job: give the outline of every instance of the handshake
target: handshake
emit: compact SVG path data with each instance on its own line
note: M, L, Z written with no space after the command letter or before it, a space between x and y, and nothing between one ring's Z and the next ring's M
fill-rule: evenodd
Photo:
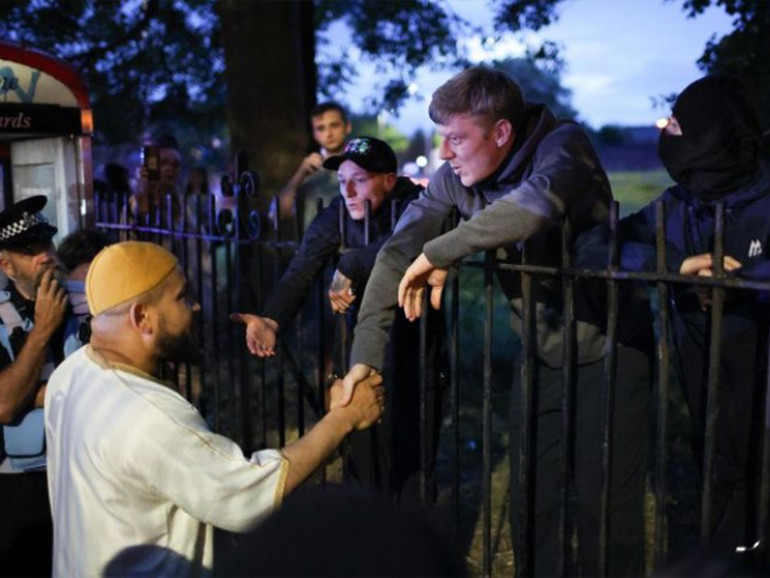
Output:
M337 380L333 385L330 392L330 410L340 407L345 407L355 400L356 394L360 386L374 383L378 384L382 384L382 378L378 372L373 368L364 364L355 364L348 372L342 380ZM384 411L384 402L382 408Z
M370 369L369 375L355 384L358 386L348 392L342 379L336 379L329 390L330 412L342 412L349 417L349 423L353 430L366 429L379 420L385 408L385 394L382 385L382 376Z

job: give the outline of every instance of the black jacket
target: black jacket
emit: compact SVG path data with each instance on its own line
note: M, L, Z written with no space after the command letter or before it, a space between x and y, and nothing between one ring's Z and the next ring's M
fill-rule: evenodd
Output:
M343 198L339 195L309 225L298 250L264 307L262 315L278 322L281 328L285 327L303 306L315 281L335 254L341 254L336 268L353 282L353 288L357 295L362 295L379 249L390 236L397 218L409 202L417 198L422 188L407 178L399 177L393 190L370 220L369 243L365 240L365 224L363 220L357 221L351 219L345 207ZM341 211L343 216L341 228L340 223Z

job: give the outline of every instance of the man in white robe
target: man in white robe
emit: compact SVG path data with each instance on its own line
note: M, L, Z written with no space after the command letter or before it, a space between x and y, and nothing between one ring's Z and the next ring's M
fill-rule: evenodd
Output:
M175 257L157 244L131 241L106 247L92 262L86 281L86 295L93 318L91 343L72 356L51 376L46 394L45 428L49 457L49 491L54 524L54 576L101 576L110 560L127 547L150 546L131 557L138 563L132 570L154 575L207 575L213 566L213 526L236 532L246 530L280 503L282 497L306 479L334 450L348 432L368 426L379 418L383 404L380 380L372 380L350 407L332 410L305 436L281 450L262 450L246 459L235 442L211 432L201 414L168 384L157 379L160 360L186 361L197 349L191 326L198 305L188 294L187 283ZM339 383L331 395L341 396Z

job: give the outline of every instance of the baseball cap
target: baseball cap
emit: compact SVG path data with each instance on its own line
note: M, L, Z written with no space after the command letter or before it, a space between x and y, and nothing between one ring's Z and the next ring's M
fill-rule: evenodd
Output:
M397 173L397 161L395 153L387 143L379 139L365 136L352 139L346 145L342 154L329 157L323 163L323 167L330 170L337 170L345 160L349 160L367 171L378 173Z

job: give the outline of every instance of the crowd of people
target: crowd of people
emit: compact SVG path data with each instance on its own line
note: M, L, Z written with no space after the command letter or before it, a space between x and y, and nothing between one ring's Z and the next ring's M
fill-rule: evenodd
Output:
M53 247L56 231L41 214L46 197L24 199L0 212L0 266L9 283L0 296L0 419L2 426L0 553L3 575L116 575L280 574L284 564L296 573L435 575L460 575L465 571L438 531L367 496L322 494L287 504L285 514L265 519L345 442L350 444L350 475L359 485L404 505L425 500L420 468L432 497L444 368L442 294L451 270L467 257L491 249L502 263L520 263L525 241L530 263L560 267L564 248L580 266L607 267L608 222L613 191L587 133L575 122L559 119L543 104L527 102L515 80L497 69L474 65L451 78L434 93L428 111L439 135L442 164L425 189L399 174L396 154L386 142L368 135L348 139L352 127L343 108L331 102L312 109L309 122L320 152L307 155L273 204L277 219L293 219L300 242L297 252L260 311L232 312L232 320L243 324L248 352L269 358L330 262L335 273L328 286L328 305L354 337L329 383L328 411L303 437L283 448L262 450L246 457L236 443L213 432L199 411L159 376L163 361L195 362L199 353L193 323L199 308L176 256L158 244L133 240L111 244L99 232L80 231ZM645 575L645 494L655 342L647 293L631 282L622 284L616 344L607 339L606 283L599 279L575 281L575 349L572 359L565 356L566 315L561 276L537 276L534 281L533 378L532 400L514 383L511 411L511 527L515 553L529 553L524 575L601 574L604 420L611 419L607 576ZM666 264L669 272L701 277L723 275L756 279L768 278L770 175L757 116L737 80L708 76L683 89L661 129L658 153L674 184L659 197L666 209ZM758 544L762 404L767 372L770 313L766 293L736 290L725 293L721 342L709 548L728 557L767 547ZM711 336L709 288L681 284L672 293L674 363L695 427L696 455L703 453ZM655 210L652 204L619 222L620 267L635 271L656 271ZM144 168L132 201L133 214L144 212L179 185L181 158L176 145L160 145L159 179L151 179ZM563 548L561 488L572 475L578 566L566 566ZM426 356L427 455L421 455L418 317L430 315ZM529 336L519 274L501 268L498 278L512 308L515 332ZM251 535L229 559L214 560L214 527ZM616 386L610 416L604 416L603 358L617 345ZM724 208L724 262L713 262L717 205ZM286 548L299 537L314 542L309 522L326 538L323 551ZM381 555L381 559L332 550L338 540ZM564 374L573 370L572 402L565 403ZM186 194L204 191L207 176L202 172ZM567 218L571 227L568 247L563 246L561 224ZM575 429L565 438L564 411L569 411ZM527 476L520 468L522 451L531 457ZM37 556L22 555L29 540L35 540ZM575 449L570 465L563 461L567 443ZM523 510L531 513L529 527L519 525ZM328 551L349 563L328 564ZM522 408L533 407L531 424Z

